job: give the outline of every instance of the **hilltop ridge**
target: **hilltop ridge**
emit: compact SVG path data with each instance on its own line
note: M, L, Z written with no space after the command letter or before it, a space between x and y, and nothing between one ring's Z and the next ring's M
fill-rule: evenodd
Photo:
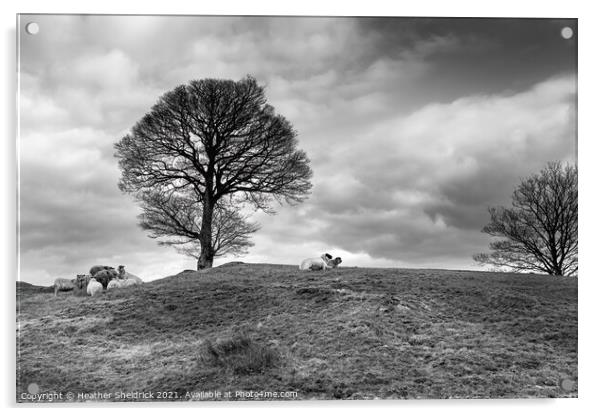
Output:
M181 393L202 390L242 390L297 391L297 399L324 398L576 397L577 393L577 279L535 275L434 270L342 268L320 272L301 272L296 266L241 263L199 271L190 270L93 299L60 294L57 298L45 293L24 296L21 300L17 393L24 391L33 380L43 388L60 391L171 390ZM562 380L571 380L570 389L561 387ZM68 348L70 355L58 353Z

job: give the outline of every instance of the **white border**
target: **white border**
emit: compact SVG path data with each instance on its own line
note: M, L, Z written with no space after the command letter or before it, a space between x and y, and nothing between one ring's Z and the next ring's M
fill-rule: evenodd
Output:
M13 407L15 386L14 278L16 270L15 225L16 167L14 141L16 130L15 95L16 89L15 64L15 13L43 13L196 14L235 14L258 15L266 14L323 15L366 15L528 17L558 17L579 18L579 144L580 216L579 361L579 399L549 400L502 400L377 402L304 402L291 406L287 403L267 405L263 403L249 403L224 406L208 405L202 408L178 408L173 411L210 412L224 409L233 413L272 414L305 414L309 412L332 412L336 406L346 413L363 414L370 409L382 413L434 414L459 415L475 414L506 415L510 412L544 413L548 415L587 414L596 407L600 374L599 347L601 278L596 260L600 257L597 251L601 231L599 223L599 177L601 129L598 120L602 119L600 79L602 71L598 44L601 40L600 17L594 2L564 1L528 2L524 0L508 0L501 2L463 1L428 1L396 2L381 0L336 2L323 0L285 1L266 1L222 0L214 2L203 2L182 0L131 2L120 0L104 0L100 2L84 2L73 0L6 0L1 3L4 55L2 69L5 95L1 105L4 131L2 155L3 161L2 248L4 310L7 323L2 350L5 362L0 388L4 406ZM42 412L81 413L81 409L45 407ZM144 410L157 414L165 412L158 405ZM102 413L107 409L85 409L86 414L90 411Z

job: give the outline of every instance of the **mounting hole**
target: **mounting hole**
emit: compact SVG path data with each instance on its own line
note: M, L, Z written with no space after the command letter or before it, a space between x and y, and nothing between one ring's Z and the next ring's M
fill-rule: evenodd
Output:
M36 35L39 31L39 26L38 24L34 22L31 22L27 24L25 28L26 32L31 35Z
M567 379L562 379L560 385L561 388L566 391L570 391L574 389L575 385L575 383L573 380Z
M571 27L565 27L561 29L561 36L565 39L571 39L573 36L573 31Z

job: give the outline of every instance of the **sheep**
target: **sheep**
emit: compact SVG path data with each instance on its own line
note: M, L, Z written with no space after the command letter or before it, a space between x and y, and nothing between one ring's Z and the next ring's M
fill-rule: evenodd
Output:
M87 294L93 297L102 293L103 289L103 288L102 284L98 282L95 278L90 278L89 282L87 286Z
M75 279L56 278L54 282L54 295L57 296L58 291L70 291L74 290L75 286Z
M141 284L144 282L140 278L130 273L125 271L125 266L123 265L119 265L118 267L119 279L125 280L128 281L134 281L136 285L137 284ZM133 284L129 283L128 286L129 286Z
M125 266L121 265L118 268L118 273L115 279L109 281L107 285L107 290L111 290L115 289L124 288L137 285L142 284L142 280L138 277L125 271ZM104 272L104 271L98 273L100 274Z
M107 286L107 290L120 289L118 288L124 287L124 283L126 282L118 279L114 279L110 281L109 282Z
M330 268L337 268L340 263L342 263L342 261L341 257L335 257L337 258L327 261L327 266Z
M91 276L93 276L100 271L105 270L109 270L114 269L113 267L109 266L96 265L92 267L91 266L90 272L89 272Z
M123 288L132 286L136 286L140 284L136 280L130 279L126 279L121 281L121 287Z
M83 274L81 275L77 275L77 276L74 283L76 289L83 290L87 287L88 284L91 277L92 276Z
M95 274L93 276L97 281L101 283L104 289L106 289L108 285L109 282L114 279L117 279L119 275L115 269L106 269L99 271Z
M332 262L332 257L329 253L324 253L321 257L304 259L301 263L299 267L300 270L325 270L332 267L329 262Z

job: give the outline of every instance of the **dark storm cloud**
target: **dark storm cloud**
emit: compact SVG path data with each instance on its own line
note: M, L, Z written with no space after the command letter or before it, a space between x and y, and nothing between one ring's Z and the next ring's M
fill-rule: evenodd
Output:
M330 250L344 256L344 265L444 267L472 267L470 255L485 248L488 238L479 232L487 219L486 206L506 203L517 180L541 168L549 160L571 160L575 146L576 42L560 38L561 26L577 27L574 20L536 20L291 18L101 16L34 16L41 29L37 36L22 36L20 61L21 271L23 280L48 283L52 277L79 274L95 263L124 264L144 278L160 277L195 265L168 248L159 247L136 226L137 205L116 188L119 172L112 147L164 92L192 79L211 77L238 79L250 73L266 86L268 100L298 131L300 147L308 152L314 173L312 196L297 207L277 207L278 215L254 214L262 226L245 261L292 263L303 257Z
M429 39L451 36L461 40L467 47L446 50L440 52L439 57L467 65L466 58L487 66L483 69L495 68L492 80L501 76L520 78L528 85L561 71L576 71L577 19L497 18L410 18L401 20L396 18L361 18L358 23L367 34L375 33L383 52L392 55L401 53L414 43ZM564 39L559 36L562 29L567 26L573 27L575 35L570 39ZM497 63L503 63L504 74L497 67Z
M401 55L408 47L426 40L445 39L456 39L455 44L439 51L431 57L432 64L428 83L415 85L416 92L406 89L406 93L415 95L420 104L433 100L446 101L477 93L494 93L525 90L536 83L561 73L577 73L577 19L541 19L425 18L406 19L386 18L364 18L359 20L362 30L369 35L374 33L379 40L379 53L391 56ZM574 28L575 36L567 40L560 36L561 29L567 26Z

